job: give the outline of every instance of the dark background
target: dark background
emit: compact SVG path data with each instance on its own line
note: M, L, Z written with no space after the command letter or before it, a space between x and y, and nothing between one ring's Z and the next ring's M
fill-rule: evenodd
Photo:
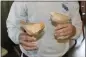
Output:
M3 57L18 57L18 54L15 52L14 47L14 46L18 46L16 45L12 42L8 36L6 25L6 20L8 16L8 14L10 10L11 4L12 6L13 1L8 2L10 1L1 1L1 47L5 48L6 50L7 48L8 54Z
M2 2L1 3L1 46L4 47L10 51L9 49L12 49L12 45L11 41L8 37L6 25L6 20L8 16L8 15L12 2L9 2L5 1L7 2L4 1ZM9 48L9 46L10 46L10 47Z

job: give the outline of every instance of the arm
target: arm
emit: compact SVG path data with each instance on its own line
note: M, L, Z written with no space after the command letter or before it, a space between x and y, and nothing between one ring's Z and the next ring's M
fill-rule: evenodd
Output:
M25 3L21 2L23 3L19 2L14 2L11 7L11 9L8 16L7 21L6 19L7 30L9 38L16 44L19 44L19 34L21 33L20 26L20 21L21 19L25 20L29 17L26 16L28 16L26 12L27 11L25 7Z
M31 50L38 48L37 47L35 43L36 39L36 38L29 36L27 33L23 32L22 28L21 30L20 28L21 24L20 26L20 20L22 20L27 21L28 19L28 15L30 17L32 14L32 7L31 9L32 3L30 3L28 4L29 8L29 15L28 13L27 9L28 11L27 7L27 3L25 2L14 2L12 6L8 17L6 22L7 26L8 31L7 29L7 31L10 38L15 44L21 44L19 45L23 46L21 47L20 48L23 53L24 53L24 50L22 49L21 48L23 47L25 50ZM30 10L31 10L31 11L30 12Z
M71 23L63 24L61 24L57 25L55 31L55 35L57 38L56 37L57 41L59 38L57 37L64 36L68 36L62 39L71 39L69 38L74 39L80 38L79 37L82 31L82 25L81 18L79 14L79 6L77 2L67 2L69 3L65 2L67 3L63 2L65 3L65 6L67 6L69 10L68 13L71 18L72 25ZM61 39L61 38L60 37L60 39ZM62 40L62 42L63 42L63 41Z
M73 37L72 39L77 39L80 35L82 32L82 23L81 18L79 12L79 6L78 2L69 2L69 5L68 5L71 17L72 21L72 25L74 25L76 29L76 33Z

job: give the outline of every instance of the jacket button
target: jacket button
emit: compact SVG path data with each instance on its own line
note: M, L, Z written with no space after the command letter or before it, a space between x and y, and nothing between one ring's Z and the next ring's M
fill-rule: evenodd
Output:
M85 15L86 13L83 12L82 15Z
M84 7L84 5L80 6L83 7Z

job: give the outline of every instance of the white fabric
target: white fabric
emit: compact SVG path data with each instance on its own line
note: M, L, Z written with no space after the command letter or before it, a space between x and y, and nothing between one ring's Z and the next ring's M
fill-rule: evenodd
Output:
M82 24L80 19L79 10L78 3L76 2L68 2L65 4L69 9L68 13L67 11L64 11L66 10L62 7L62 3L64 2L14 2L12 5L11 9L6 22L8 30L8 34L10 38L14 43L19 44L19 35L21 32L20 27L20 23L19 25L20 20L24 20L28 22L34 22L36 23L41 21L45 23L45 30L44 28L45 33L39 41L37 41L39 49L38 49L37 53L32 54L35 56L31 56L30 55L31 51L28 51L24 50L22 46L20 44L20 47L21 51L27 55L28 56L32 57L36 56L34 57L38 56L36 57L58 57L63 55L68 51L69 47L69 42L65 43L58 43L54 38L54 34L53 36L54 32L54 25L53 27L50 21L50 17L49 13L54 11L60 13L70 16L72 18L72 22L73 24L76 28L78 30L77 33L73 38L74 39L78 38L78 36L79 36L81 32Z

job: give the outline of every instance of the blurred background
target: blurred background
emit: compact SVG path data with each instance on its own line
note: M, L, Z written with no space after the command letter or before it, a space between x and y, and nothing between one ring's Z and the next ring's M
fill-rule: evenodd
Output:
M18 57L18 56L14 49L14 46L16 46L10 39L8 36L7 31L6 24L6 20L8 16L10 8L13 2L14 1L1 1L1 47L5 48L8 52L8 54L4 57L12 57L13 56ZM7 52L2 53L5 54Z
M14 1L1 1L1 47L5 48L8 52L5 56L2 57L13 57L11 56L19 57L21 53L20 49L19 49L18 45L16 45L12 42L8 36L7 32L6 23L6 19L7 19L10 8L13 2ZM82 45L81 43L79 48L73 48L71 52L70 50L64 57L79 57L81 56L76 56L80 54L79 53L82 55L81 57L85 57L85 51L84 53L85 49L85 40L84 40L86 36L86 29L85 31L86 27L85 29L86 26L86 1L81 1L80 3L79 1L80 7L80 9L81 19L83 23L83 28L82 26L83 30L82 29L83 33L83 37L84 36L82 40L83 40ZM82 52L81 54L80 52L81 50ZM84 12L85 14L83 14ZM83 49L84 49L84 50L83 51Z

